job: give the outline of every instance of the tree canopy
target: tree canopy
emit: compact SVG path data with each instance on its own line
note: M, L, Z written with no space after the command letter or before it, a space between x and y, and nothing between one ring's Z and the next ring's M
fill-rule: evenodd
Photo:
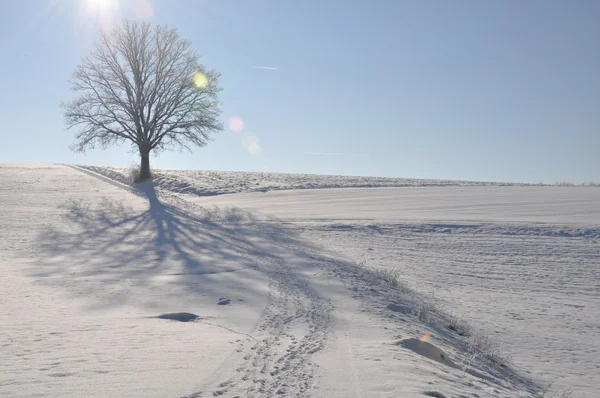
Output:
M84 57L74 73L70 88L78 94L75 99L62 104L67 127L79 129L71 149L82 152L98 146L104 149L117 144L129 143L141 156L140 180L150 179L149 154L169 149L187 149L206 146L213 134L224 129L219 119L221 112L218 94L221 90L218 84L220 73L205 68L199 61L199 56L189 41L181 38L175 30L165 26L139 22L125 22L111 32L103 32L90 55Z

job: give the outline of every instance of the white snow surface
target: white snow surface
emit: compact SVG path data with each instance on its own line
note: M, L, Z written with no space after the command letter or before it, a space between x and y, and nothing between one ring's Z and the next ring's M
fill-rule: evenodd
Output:
M595 397L600 387L600 188L540 187L499 184L256 173L157 171L155 182L129 187L126 169L42 164L0 164L0 300L0 397L128 396L133 397L258 397L267 396L326 397L417 397L441 395L447 397L534 397L535 383L555 380L554 391L571 387L574 397ZM490 335L513 360L503 368L475 357L466 348L468 340L447 328L450 313ZM399 292L369 277L355 263L362 261L378 269L398 268L403 282L420 293ZM412 313L422 298L440 307L425 323ZM162 313L189 312L200 315L199 320L183 323L155 318ZM386 308L390 302L408 310L397 312ZM220 298L231 299L230 305L217 305ZM417 340L430 332L428 344Z

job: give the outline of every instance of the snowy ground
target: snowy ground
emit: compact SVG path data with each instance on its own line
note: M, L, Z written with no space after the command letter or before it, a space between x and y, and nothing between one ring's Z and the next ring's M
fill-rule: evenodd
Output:
M132 189L122 184L128 174L124 170L35 164L0 164L0 256L2 312L0 318L0 396L156 396L208 396L423 397L438 392L447 397L532 397L533 386L526 378L556 380L556 388L573 387L576 396L594 397L600 385L600 250L600 188L470 186L464 183L237 173L165 171L155 183ZM407 284L426 294L433 292L440 307L489 332L512 355L514 366L503 368L475 359L466 348L466 339L447 329L444 317L435 313L424 323L410 311L418 301L367 278L353 263L362 260L378 268L399 267ZM185 323L154 318L159 314L184 311L200 315L198 321ZM295 188L367 186L402 186L406 188L332 189L255 192ZM386 306L393 302L406 311L391 311ZM430 332L429 344L415 340ZM216 304L222 297L232 300L226 305Z

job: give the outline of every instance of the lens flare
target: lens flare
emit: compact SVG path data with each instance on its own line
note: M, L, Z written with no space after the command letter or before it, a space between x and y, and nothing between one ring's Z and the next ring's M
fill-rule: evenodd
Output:
M154 14L154 7L150 0L135 0L130 2L133 8L133 12L136 18L142 20L146 20L151 18Z
M194 75L194 83L198 88L202 89L207 87L208 85L208 80L206 76L202 73L197 71Z
M427 332L425 333L421 336L419 340L425 342L427 342L428 341L430 337L430 333Z
M246 133L242 141L242 144L246 150L247 151L252 155L259 155L261 151L261 149L257 135L253 133Z
M230 129L234 132L238 133L242 131L244 127L244 123L242 119L237 116L233 116L228 119L228 125Z
M257 155L260 154L261 150L261 148L259 144L257 143L251 143L248 147L247 149L249 153L253 155Z

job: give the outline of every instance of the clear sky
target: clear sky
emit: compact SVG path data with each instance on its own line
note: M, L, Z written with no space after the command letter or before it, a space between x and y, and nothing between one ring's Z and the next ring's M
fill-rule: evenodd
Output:
M67 82L81 57L89 52L98 30L123 18L144 19L174 27L203 55L203 64L222 72L223 121L236 116L245 122L242 133L226 129L209 145L190 153L164 153L152 161L153 167L170 168L292 172L307 173L540 182L600 180L600 0L483 1L315 0L1 0L0 9L0 161L37 161L126 166L139 160L125 148L74 155L68 148L74 133L65 129L59 102L72 98Z

